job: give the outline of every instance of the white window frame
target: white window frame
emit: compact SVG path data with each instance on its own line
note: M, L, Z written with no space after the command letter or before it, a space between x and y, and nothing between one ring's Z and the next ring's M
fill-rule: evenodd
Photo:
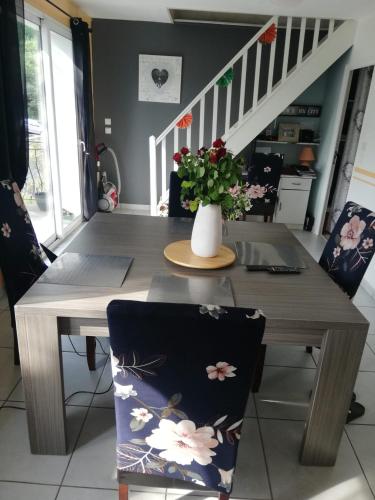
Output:
M80 143L79 137L77 136L78 165L79 171L80 195L80 213L65 229L63 226L63 218L61 196L60 169L57 141L56 115L53 82L51 41L51 31L52 31L72 41L71 30L28 4L25 4L25 20L29 21L40 26L41 40L42 64L43 86L42 92L45 99L46 119L48 134L47 146L49 151L54 211L55 231L55 235L44 243L48 245L57 240L61 241L65 238L83 222L82 175ZM74 104L77 114L76 102Z

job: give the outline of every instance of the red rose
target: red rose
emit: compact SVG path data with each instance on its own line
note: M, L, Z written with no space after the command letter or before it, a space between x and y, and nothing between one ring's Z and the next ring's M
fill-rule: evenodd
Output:
M185 155L189 153L189 149L186 147L182 147L180 151L182 155Z
M213 147L216 148L220 148L225 146L225 142L220 138L216 139L213 143Z
M178 164L180 164L182 160L182 155L178 152L176 152L173 156L173 160Z
M211 152L209 158L210 163L215 164L217 164L218 160L218 156L215 152Z
M221 147L223 148L218 149L217 154L217 156L219 160L224 157L225 157L225 156L227 152L226 148Z

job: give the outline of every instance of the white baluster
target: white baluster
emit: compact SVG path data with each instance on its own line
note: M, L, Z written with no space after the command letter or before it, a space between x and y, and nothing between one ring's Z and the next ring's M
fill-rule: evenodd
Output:
M149 148L150 170L150 203L151 215L157 215L157 175L156 168L157 170L156 160L156 138L153 136L149 136Z
M262 49L262 45L259 41L257 44L256 59L255 72L254 81L253 98L252 107L252 111L254 111L257 106L259 95L259 86L260 68Z
M225 127L225 133L227 133L230 127L231 106L232 94L232 83L231 81L227 87L226 102Z
M288 69L289 56L290 42L291 33L292 21L292 17L288 17L287 20L286 32L284 50L283 63L282 74L282 78L283 82L286 78Z
M320 19L316 19L315 22L314 33L312 49L313 53L315 51L318 45L320 28Z
M328 37L330 37L331 36L334 30L335 22L334 18L329 20Z
M242 61L241 80L240 90L239 109L239 121L242 119L244 112L245 90L246 88L247 61L248 51L246 50L242 57Z
M191 131L192 123L191 125L187 127L186 132L186 145L190 150L191 146ZM191 110L189 112L191 115Z
M204 135L205 115L205 97L204 94L200 100L200 108L199 129L199 142L198 147L200 148L205 145L204 144Z
M297 67L302 62L304 46L305 37L306 25L306 17L305 17L301 19L300 30L299 43L298 48L297 63Z
M275 57L276 45L276 39L272 42L270 52L269 68L268 73L267 91L267 95L270 95L272 91L273 86L274 66ZM278 18L276 18L275 24L276 30L277 28L278 22Z
M212 127L212 143L217 137L217 124L218 104L218 85L214 84L213 102L213 106Z
M165 136L162 140L161 145L161 158L162 178L162 195L163 199L164 199L167 189L166 167L166 139Z
M179 148L179 131L178 127L175 126L174 129L174 152L178 152ZM176 171L178 168L178 166L176 162L174 162L174 170Z

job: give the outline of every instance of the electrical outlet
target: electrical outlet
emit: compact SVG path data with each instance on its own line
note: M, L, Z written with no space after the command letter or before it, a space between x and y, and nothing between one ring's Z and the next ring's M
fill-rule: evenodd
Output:
M111 118L105 118L104 122L105 126L110 126L111 124Z
M106 135L110 135L111 133L111 127L105 127L105 133Z

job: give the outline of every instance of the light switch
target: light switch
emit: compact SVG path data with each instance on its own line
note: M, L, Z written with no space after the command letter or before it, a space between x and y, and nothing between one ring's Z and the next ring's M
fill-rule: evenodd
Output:
M105 127L105 134L110 135L111 133L111 127Z
M110 126L111 124L111 118L105 118L104 123L105 121L105 126Z

